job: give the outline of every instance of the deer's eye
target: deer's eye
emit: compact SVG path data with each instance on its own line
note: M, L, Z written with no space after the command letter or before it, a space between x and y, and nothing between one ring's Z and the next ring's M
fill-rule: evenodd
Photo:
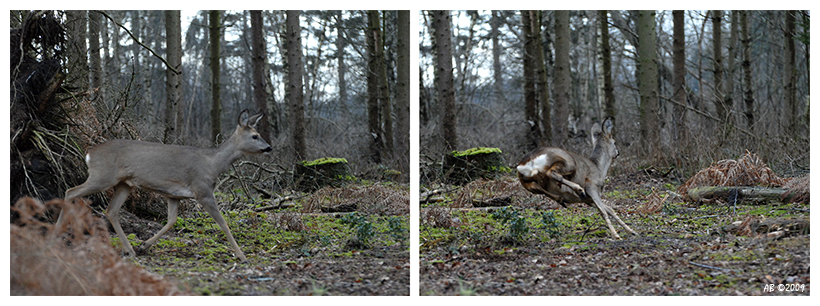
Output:
M253 135L252 138L254 139L258 139L258 135Z

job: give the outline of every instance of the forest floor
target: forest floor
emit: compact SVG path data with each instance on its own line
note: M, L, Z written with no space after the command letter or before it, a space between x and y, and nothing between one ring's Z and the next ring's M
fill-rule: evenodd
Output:
M590 206L572 204L566 209L543 197L530 194L514 184L518 182L510 176L491 181L480 186L504 185L519 189L512 192L511 206L486 208L451 208L450 194L442 203L422 204L420 239L420 295L810 295L810 262L809 205L773 203L687 203L673 196L661 198L681 184L679 180L668 178L656 171L642 171L611 177L605 188L604 199L639 236L632 235L613 220L613 225L623 239L612 240L598 211ZM469 192L490 197L499 190L481 187ZM649 203L652 197L663 200Z
M357 213L321 213L301 214L293 208L284 211L270 212L256 212L249 210L222 212L248 262L240 263L216 223L203 212L183 213L174 227L149 249L127 260L176 284L181 291L199 295L409 295L410 276L408 214L390 216ZM162 227L162 223L141 219L131 213L123 213L121 221L132 245L136 246L148 239ZM112 234L112 245L120 249L118 239Z

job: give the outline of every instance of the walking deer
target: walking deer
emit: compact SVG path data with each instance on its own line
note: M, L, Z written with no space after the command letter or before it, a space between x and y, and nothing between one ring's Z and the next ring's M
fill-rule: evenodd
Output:
M273 150L258 134L255 127L261 118L261 113L249 118L248 111L244 110L239 117L239 124L231 137L218 147L206 149L187 146L170 145L132 140L111 140L91 149L86 156L89 175L87 180L82 184L66 191L65 198L66 202L114 187L115 191L106 213L109 221L115 230L123 247L130 257L136 255L121 228L118 212L134 187L159 193L167 199L168 221L162 229L142 245L142 249L147 249L172 227L176 221L180 199L194 198L215 221L227 237L237 256L243 262L247 260L231 233L216 204L213 192L218 175L228 169L232 163L244 154L266 153ZM58 226L64 221L62 212L57 222Z
M545 147L534 150L522 158L517 167L518 175L520 182L524 188L535 194L543 194L566 207L565 203L585 203L596 208L604 219L613 238L621 239L611 224L610 217L612 217L630 233L638 235L616 215L613 209L603 203L601 199L601 191L605 182L605 177L613 159L619 155L614 139L611 134L613 126L612 117L608 117L601 125L594 124L592 132L593 150L591 157L587 158L559 148Z

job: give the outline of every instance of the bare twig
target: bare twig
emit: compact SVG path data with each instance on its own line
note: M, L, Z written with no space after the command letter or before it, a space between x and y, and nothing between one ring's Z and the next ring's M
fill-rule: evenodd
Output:
M736 270L716 267L703 264L696 263L691 261L688 261L689 264L700 267L705 268L723 271L735 272L739 272Z
M144 44L140 41L124 26L115 20L104 11L100 10L94 10L93 12L99 13L121 28L127 33L128 33L132 40L142 47L147 50L153 55L159 59L164 63L167 68L176 74L181 74L181 72L175 68L170 65L164 58L160 56L153 50L149 47Z

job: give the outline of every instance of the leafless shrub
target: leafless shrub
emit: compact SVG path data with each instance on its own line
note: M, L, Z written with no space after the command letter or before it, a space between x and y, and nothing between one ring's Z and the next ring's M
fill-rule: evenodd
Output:
M306 213L313 213L321 211L321 207L336 207L342 205L355 205L357 211L367 214L392 215L400 215L409 213L409 191L401 190L380 185L373 185L371 186L351 186L340 188L336 188L326 187L314 193L307 199L304 202L301 212Z
M11 225L10 270L12 295L182 295L175 285L166 281L162 277L149 273L122 259L109 242L109 236L105 221L92 215L86 204L81 202L66 206L61 200L53 200L44 204L38 200L26 197L19 200L11 210L19 216ZM61 206L65 207L63 226L56 228L52 224L41 221L45 212L57 209Z
M737 160L725 159L714 163L708 168L701 170L679 187L678 192L685 195L689 189L702 186L755 186L760 185L773 186L782 186L788 181L778 176L755 154L747 151L745 155Z

